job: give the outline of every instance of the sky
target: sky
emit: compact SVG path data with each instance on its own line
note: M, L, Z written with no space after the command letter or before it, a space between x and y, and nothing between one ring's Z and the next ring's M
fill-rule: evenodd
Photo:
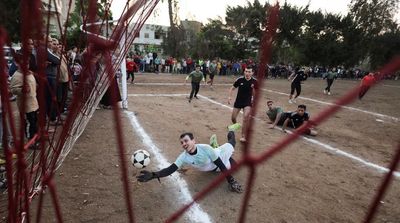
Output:
M179 0L179 19L184 20L184 19L201 21L203 24L207 23L208 19L216 19L219 17L224 18L227 6L247 5L247 0ZM348 5L351 0L286 0L287 3L299 7L303 7L310 3L310 11L322 10L324 12L328 12L342 14L347 14L348 10ZM169 25L167 0L164 0L164 2L160 2L146 23L162 25ZM126 4L126 0L117 0L110 6L115 19L119 18L123 8ZM400 12L398 12L396 17L397 21L400 21ZM276 0L269 0L270 4L276 3ZM259 0L262 5L268 0ZM285 0L278 0L282 6Z

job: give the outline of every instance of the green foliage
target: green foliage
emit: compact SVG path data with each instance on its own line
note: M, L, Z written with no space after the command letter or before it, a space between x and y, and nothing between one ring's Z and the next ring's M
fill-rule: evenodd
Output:
M309 11L308 7L295 7L285 3L280 7L279 14L280 21L273 47L272 63L288 62L296 64L333 66L342 65L346 67L356 66L363 61L370 61L371 68L375 68L387 62L399 49L399 26L393 22L393 16L398 4L398 0L367 0L357 1L353 0L350 6L351 11L348 15L342 16L335 14L318 11ZM211 20L202 30L198 36L195 43L191 43L190 52L197 57L204 57L209 58L220 57L226 59L240 59L256 56L262 33L261 27L265 25L266 12L269 5L262 5L256 0L252 3L248 1L245 6L228 7L226 11L226 23L216 20Z
M361 32L362 37L359 42L362 48L361 57L371 60L371 68L375 69L387 62L390 59L387 57L395 55L392 50L396 49L396 44L399 40L398 37L399 28L394 20L394 16L398 9L399 1L397 0L352 0L350 4L350 14L352 17L355 24L357 24L356 28ZM390 37L395 39L389 40Z
M88 11L89 1L91 0L75 0L75 7L74 11L70 14L70 18L67 25L67 32L66 36L67 42L67 49L76 46L83 49L86 45L86 40L82 34L80 27L84 22ZM97 17L103 20L112 20L112 14L110 10L106 11L107 4L107 0L97 0Z
M0 25L4 27L8 34L9 40L11 42L19 42L20 40L20 28L21 24L20 9L19 0L7 0L5 1L0 1Z
M171 26L164 38L163 37L162 47L163 49L165 54L173 56L179 58L189 56L187 52L189 47L188 44L189 44L186 40L186 35L185 31L183 27L179 27Z
M374 43L371 47L371 60L371 67L374 68L378 68L384 64L388 63L394 56L400 52L400 33L399 29L397 29L394 31L387 32L381 35L376 38Z

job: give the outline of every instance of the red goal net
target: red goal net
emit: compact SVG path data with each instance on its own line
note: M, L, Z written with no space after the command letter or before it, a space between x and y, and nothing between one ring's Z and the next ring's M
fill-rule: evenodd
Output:
M97 0L76 1L82 5L80 15L82 20L80 40L86 47L81 59L81 72L79 80L72 84L70 79L67 86L71 95L68 108L68 114L63 115L62 101L58 100L60 84L59 80L63 62L67 57L66 46L71 47L67 41L69 27L62 24L56 1L49 0L45 5L41 0L20 1L21 28L20 33L22 48L16 54L22 75L22 95L19 99L23 106L16 109L9 100L8 65L4 57L0 58L0 88L2 107L3 142L5 165L4 173L8 188L1 191L0 204L1 217L7 218L7 222L32 222L32 211L36 211L36 223L41 221L44 191L50 192L58 223L63 221L62 213L54 181L55 171L59 168L90 120L102 96L111 88L110 95L113 106L117 103L118 94L114 77L124 60L133 41L159 1L155 0L147 0L127 1L121 17L114 21L109 18L112 0L104 1L104 11L100 17L98 13L98 4ZM225 176L246 167L249 169L245 192L238 221L244 222L258 165L267 161L297 139L311 125L316 126L331 117L344 106L354 101L358 97L359 87L353 89L317 115L308 123L287 136L279 142L256 156L250 153L251 140L245 144L243 156L230 170L219 176L201 191L195 195L193 201L184 206L165 221L174 222L196 202L204 198L224 180ZM29 82L31 54L28 50L30 41L34 42L36 53L34 54L37 67L33 75L38 84L37 95L39 109L37 115L37 132L27 140L25 129L28 123L25 115L28 108L25 102L29 100L25 85ZM260 46L259 84L263 86L263 75L271 56L273 42L279 22L279 6L277 5L267 10L266 26ZM117 138L123 189L125 196L129 222L135 222L130 186L128 179L120 110L119 106L114 106L113 114L115 121L115 131ZM57 56L60 62L57 66L57 75L53 81L47 77L49 33L51 27L42 21L54 14L60 31L60 43L63 47ZM371 222L381 199L387 189L400 160L400 144L375 197L371 201L369 210L365 217L365 222ZM396 57L379 71L376 84L387 74L397 71L400 67L400 58ZM9 46L11 42L4 27L0 27L0 55L4 54L5 46ZM61 14L66 14L65 24L69 24L72 4L70 0ZM261 95L261 91L257 89L252 117L256 115ZM254 122L252 118L246 135L251 136ZM31 205L32 199L38 199L38 209L33 209Z

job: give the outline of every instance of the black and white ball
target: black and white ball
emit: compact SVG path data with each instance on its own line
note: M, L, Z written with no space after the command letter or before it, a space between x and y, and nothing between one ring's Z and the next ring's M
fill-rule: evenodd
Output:
M134 152L131 158L131 161L134 167L139 168L145 168L148 164L149 166L150 160L150 153L145 150L138 150Z

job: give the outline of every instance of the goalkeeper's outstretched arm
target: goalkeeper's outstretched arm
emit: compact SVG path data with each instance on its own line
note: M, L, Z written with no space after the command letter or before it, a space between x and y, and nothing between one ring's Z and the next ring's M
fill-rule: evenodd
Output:
M143 170L141 171L139 176L137 176L137 180L141 182L146 182L156 178L159 180L159 178L165 177L170 175L175 172L178 168L176 164L174 163L168 167L156 172L152 172L145 170Z

